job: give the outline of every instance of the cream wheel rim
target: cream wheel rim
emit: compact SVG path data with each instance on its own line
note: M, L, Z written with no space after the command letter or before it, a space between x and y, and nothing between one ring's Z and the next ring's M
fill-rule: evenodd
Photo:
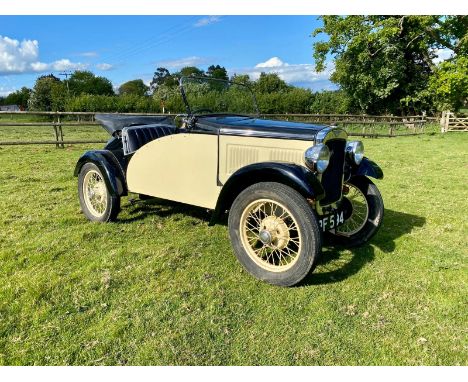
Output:
M352 206L352 212L350 217L343 224L336 228L335 232L339 235L344 236L351 236L359 232L365 225L368 219L369 213L369 207L365 196L360 189L353 185L348 183L345 183L343 195L348 199Z
M86 173L83 182L83 194L85 203L87 208L94 216L99 217L103 216L106 210L108 201L107 192L106 186L103 178L100 173L95 170L91 170Z
M258 265L266 270L274 272L283 272L291 268L298 260L301 250L301 238L299 226L292 213L281 203L268 199L259 199L249 204L243 211L240 221L240 231L242 244L250 258Z

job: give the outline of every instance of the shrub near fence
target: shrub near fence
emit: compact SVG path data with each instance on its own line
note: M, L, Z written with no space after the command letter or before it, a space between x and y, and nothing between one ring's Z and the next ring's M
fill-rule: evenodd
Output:
M96 143L104 143L105 139L64 140L64 128L93 127L100 125L94 120L95 112L0 112L0 145L52 144L62 148L67 144ZM331 125L335 125L344 128L351 136L376 137L393 137L405 135L416 135L424 133L428 119L423 116L400 117L388 116L355 115L339 114L262 114L261 118L269 118ZM1 138L2 128L8 126L27 127L31 128L44 127L53 127L54 140L5 140ZM121 113L125 115L168 115L157 113L149 112L147 113ZM5 120L4 116L9 117Z

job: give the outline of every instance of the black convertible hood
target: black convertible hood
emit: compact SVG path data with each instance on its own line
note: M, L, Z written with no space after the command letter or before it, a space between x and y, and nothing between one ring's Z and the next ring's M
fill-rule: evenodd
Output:
M281 138L305 140L314 140L316 133L327 126L323 125L284 121L254 118L243 116L204 116L198 118L198 123L219 128L222 135L241 135L261 137L272 138Z
M129 115L107 114L95 114L95 120L97 120L110 135L114 135L116 132L120 131L125 127L140 125L144 125L164 123L171 123L173 117L165 116L148 116L134 115L136 116Z

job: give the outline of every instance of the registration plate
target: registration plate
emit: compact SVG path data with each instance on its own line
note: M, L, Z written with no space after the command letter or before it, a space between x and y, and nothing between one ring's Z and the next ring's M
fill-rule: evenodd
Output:
M328 215L319 217L319 223L320 229L324 232L335 228L340 225L344 223L344 211L342 210L340 211L335 211L332 213Z

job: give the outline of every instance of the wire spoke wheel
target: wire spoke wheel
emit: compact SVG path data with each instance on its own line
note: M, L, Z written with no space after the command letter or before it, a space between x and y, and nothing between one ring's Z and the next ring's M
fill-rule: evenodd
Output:
M299 226L293 215L285 206L278 202L270 199L259 199L249 204L243 211L240 221L240 226L241 240L243 245L251 259L259 266L269 271L276 272L282 272L288 270L294 265L298 258L301 250L301 239Z
M229 211L228 223L230 236L236 257L248 272L260 280L279 286L293 286L305 278L312 268L321 251L321 236L316 216L308 202L299 192L283 184L275 182L258 182L244 189L235 199Z
M103 216L106 211L108 202L108 198L106 186L105 182L100 173L94 170L90 170L85 174L83 182L82 188L85 204L88 209L95 217L99 217Z
M336 228L336 234L343 236L351 236L361 231L366 224L369 216L369 206L365 195L359 188L352 184L346 182L344 189L343 195L350 203L352 207L352 212L349 218L345 222L345 223Z

